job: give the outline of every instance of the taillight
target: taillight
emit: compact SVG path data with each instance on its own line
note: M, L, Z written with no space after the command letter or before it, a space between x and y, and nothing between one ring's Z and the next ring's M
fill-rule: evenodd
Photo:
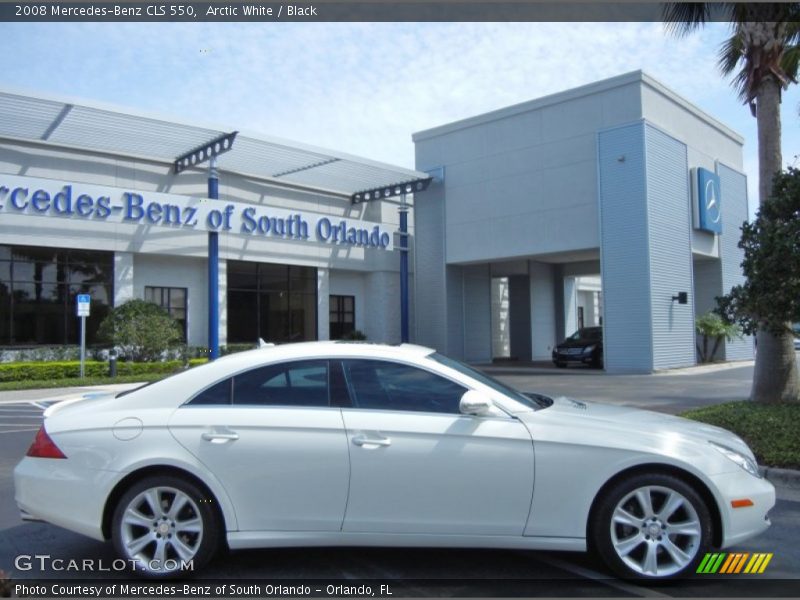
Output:
M31 457L50 458L65 459L66 457L49 436L46 431L43 424L38 431L33 442L27 452L26 456Z

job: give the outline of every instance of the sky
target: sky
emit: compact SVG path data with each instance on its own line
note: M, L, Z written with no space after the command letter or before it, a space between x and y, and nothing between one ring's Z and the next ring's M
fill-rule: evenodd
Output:
M661 23L79 23L1 23L0 28L0 86L162 114L168 118L284 138L411 168L415 165L412 133L620 74L642 69L745 137L744 153L752 215L757 201L756 122L716 67L718 48L729 32L724 24L713 24L680 40L666 33ZM783 95L783 158L792 165L800 149L800 90L796 85Z

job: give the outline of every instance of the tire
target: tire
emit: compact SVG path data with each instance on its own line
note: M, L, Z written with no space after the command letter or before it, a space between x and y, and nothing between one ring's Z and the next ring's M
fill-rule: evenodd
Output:
M112 539L116 552L140 575L152 578L165 578L178 576L186 572L180 563L191 561L190 571L197 571L211 559L220 544L221 536L221 524L212 500L195 484L182 478L174 476L144 478L132 485L121 497L115 508L112 520Z
M622 578L657 580L675 578L692 574L708 548L712 537L712 521L708 507L694 488L676 477L663 474L638 474L618 483L608 490L591 515L590 528L590 543L611 570Z

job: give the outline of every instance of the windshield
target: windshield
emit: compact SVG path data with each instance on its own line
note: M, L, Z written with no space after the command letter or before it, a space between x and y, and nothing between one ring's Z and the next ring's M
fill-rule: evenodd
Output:
M602 330L599 328L585 328L577 331L568 338L568 340L573 340L600 341L602 338Z
M453 369L476 380L498 392L513 399L517 402L535 410L548 407L552 404L552 400L545 396L533 393L528 394L524 394L512 388L468 365L438 353L432 353L426 357L432 359L437 362Z

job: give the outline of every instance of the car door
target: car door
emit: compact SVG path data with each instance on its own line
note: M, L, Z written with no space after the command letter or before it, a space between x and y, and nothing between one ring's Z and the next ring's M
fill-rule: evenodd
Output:
M459 400L467 388L436 373L410 365L380 360L342 360L342 366L353 407L342 409L351 458L350 492L343 528L347 532L507 535L522 535L531 505L534 469L533 444L529 433L519 420L505 414L483 417L464 415L459 412Z
M340 409L329 405L328 360L312 360L282 363L253 369L224 380L205 390L175 412L168 425L174 437L214 474L222 482L234 504L240 531L340 531L347 497L349 466L348 450Z

